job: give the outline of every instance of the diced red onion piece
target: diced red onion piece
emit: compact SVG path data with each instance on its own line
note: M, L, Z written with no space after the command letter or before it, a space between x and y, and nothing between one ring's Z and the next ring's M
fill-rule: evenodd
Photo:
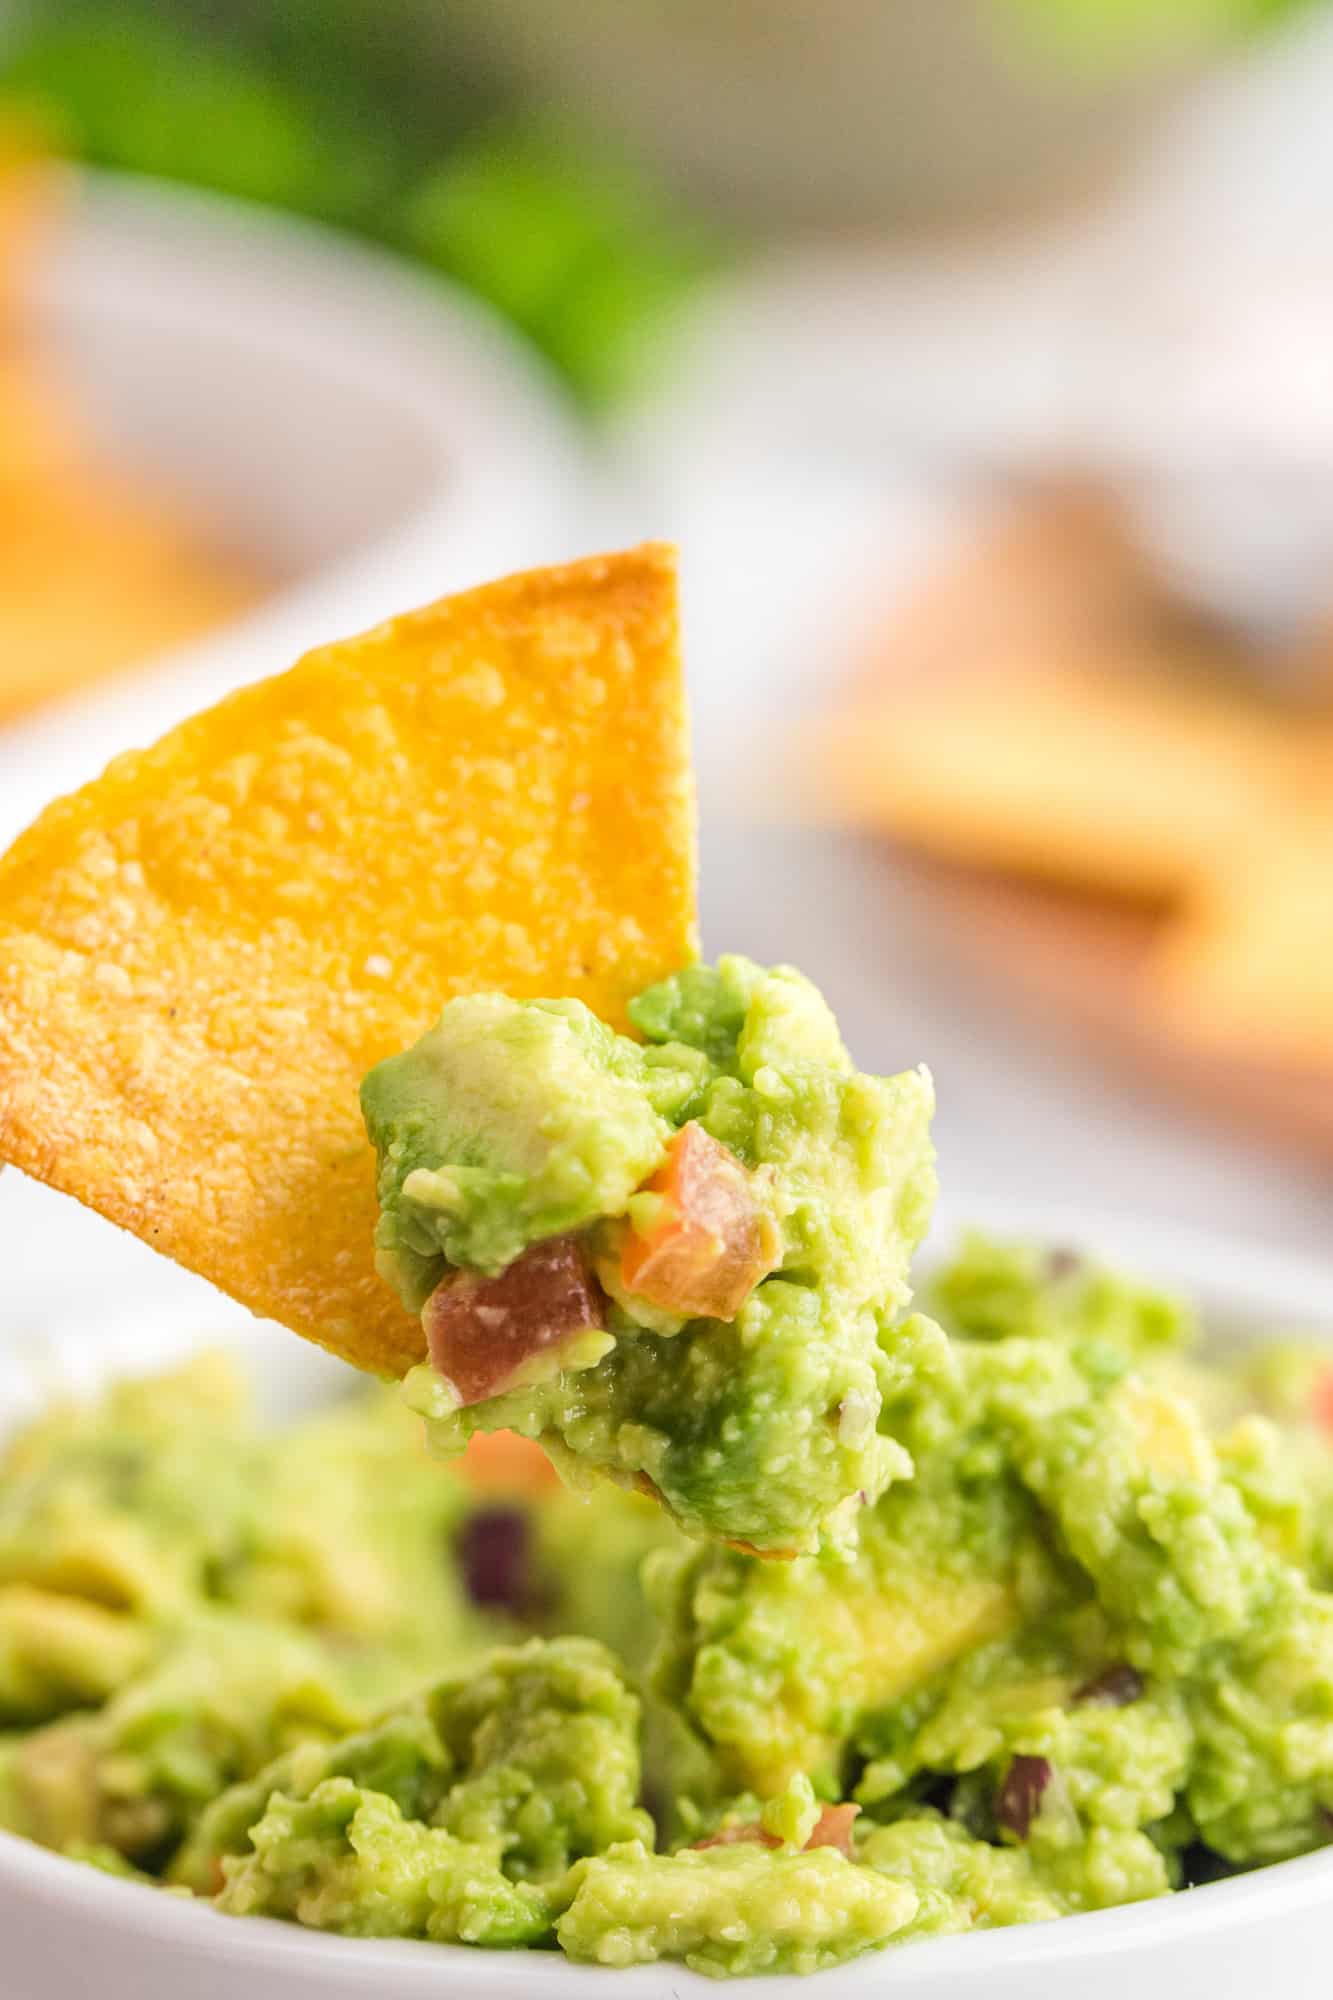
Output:
M535 1575L532 1524L527 1511L517 1506L493 1505L476 1508L462 1523L456 1543L460 1571L470 1601L481 1607L506 1611L521 1616L536 1609L540 1595Z
M1116 1708L1128 1706L1140 1699L1145 1690L1145 1683L1142 1675L1128 1662L1117 1662L1083 1684L1073 1695L1075 1705L1098 1705Z
M422 1315L432 1365L451 1383L465 1406L499 1395L530 1360L570 1344L581 1334L605 1326L604 1301L577 1240L567 1235L534 1244L496 1278L461 1272L445 1280L428 1299Z
M1054 1772L1049 1759L1038 1755L1018 1754L1012 1760L996 1795L994 1810L997 1823L1011 1832L1021 1841L1026 1840Z

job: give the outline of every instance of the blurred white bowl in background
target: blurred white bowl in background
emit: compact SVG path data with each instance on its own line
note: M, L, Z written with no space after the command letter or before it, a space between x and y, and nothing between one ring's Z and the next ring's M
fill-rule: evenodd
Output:
M1161 33L1109 40L1097 62L1070 55L1067 43L1018 7L991 0L713 0L707 5L648 5L602 0L560 8L544 0L465 0L441 12L451 38L470 30L489 65L500 62L575 122L650 156L712 214L847 227L871 222L989 217L1028 204L1062 203L1120 153L1152 113L1226 39L1212 9L1178 9Z
M122 675L0 734L0 845L14 835L52 795L93 775L114 752L143 741L231 687L285 667L311 644L357 632L389 614L518 566L582 552L587 473L577 423L540 363L483 307L453 287L326 230L230 202L143 182L94 175L78 178L70 213L39 280L37 321L108 450L155 476L214 528L223 544L276 579L274 593L241 620L137 673Z

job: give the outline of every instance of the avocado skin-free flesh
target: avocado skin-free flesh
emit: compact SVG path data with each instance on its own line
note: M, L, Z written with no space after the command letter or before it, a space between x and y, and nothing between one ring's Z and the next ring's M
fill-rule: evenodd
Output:
M607 1294L605 1333L572 1363L558 1358L521 1384L463 1406L447 1378L425 1363L409 1376L410 1394L442 1450L459 1449L476 1429L505 1428L539 1438L573 1477L599 1474L656 1494L685 1529L784 1557L853 1538L858 1512L907 1469L903 1452L877 1422L884 1396L911 1367L911 1335L902 1333L910 1260L928 1224L935 1193L931 1080L922 1070L884 1079L855 1071L824 999L800 973L734 957L684 971L641 995L629 1010L643 1042L614 1034L577 1002L518 1001L494 994L456 998L416 1047L377 1066L363 1084L363 1111L380 1159L379 1267L414 1311L452 1271L494 1275L539 1240L576 1231ZM675 1317L627 1288L616 1255L675 1134L693 1123L742 1162L774 1244L774 1264L731 1319Z
M0 1823L126 1879L332 1932L550 1952L608 1968L673 1957L708 1975L817 1971L883 1945L1120 1905L1324 1845L1333 1831L1333 1360L1282 1342L1212 1358L1182 1305L1067 1253L975 1237L928 1282L918 1308L880 1315L874 1427L896 1470L846 1532L789 1561L762 1560L700 1530L723 1504L716 1480L684 1534L659 1505L604 1478L577 1492L553 1479L535 1447L479 1436L460 1461L432 1461L400 1395L375 1389L281 1432L258 1424L232 1371L215 1357L47 1414L10 1442L0 1466ZM792 1012L816 1035L810 1090L830 1103L845 1087L808 987L741 968L688 976L652 1001L665 1049L694 1048L701 1086L742 1109L727 1139L745 1159L748 1083L722 1076L744 1019L779 1040L794 1074ZM829 1270L862 1254L863 1213L838 1237L833 1171L811 1158L804 1228ZM616 1348L672 1356L701 1331L618 1331ZM646 1142L590 1161L594 1177L653 1170ZM467 1227L501 1257L523 1239L477 1210ZM790 1424L816 1374L776 1372ZM568 1218L567 1195L550 1180L526 1214ZM898 1164L922 1162L914 1115ZM783 1271L759 1285L819 1286ZM807 1128L813 1156L837 1125Z

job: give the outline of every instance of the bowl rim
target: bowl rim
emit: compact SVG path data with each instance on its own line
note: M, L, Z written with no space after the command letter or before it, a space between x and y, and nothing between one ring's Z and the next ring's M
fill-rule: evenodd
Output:
M648 2000L717 1987L675 1962L621 1969L570 1962L553 1952L501 1952L399 1939L370 1940L306 1930L265 1917L235 1923L211 1908L112 1877L0 1830L0 1896L19 1894L57 1919L77 1906L84 1918L155 1943L202 1951L241 1974L292 1971L322 1980L335 1992L393 1993L394 2000L420 2000L445 1990L452 1972L469 1993L587 2000L590 1979L616 1977ZM926 1253L928 1262L965 1227L1084 1247L1198 1297L1202 1308L1281 1330L1324 1328L1333 1346L1333 1265L1154 1218L953 1195L943 1208ZM922 1941L910 1947L913 1993L948 1995L956 1981L996 1971L1014 1973L1150 1951L1198 1931L1209 1936L1325 1903L1333 1889L1332 1847L1158 1899L1009 1928ZM868 2000L884 1979L885 1952L874 1952L798 1988L834 2000ZM228 1307L211 1326L180 1335L185 1345L213 1338L258 1352L268 1337L265 1325ZM787 1976L747 1978L743 1989L757 2000L795 1993L799 1983ZM19 1356L0 1347L0 1421ZM180 1308L166 1293L153 1307L158 1320Z
M551 2000L588 2000L590 1978L630 1980L646 2000L667 2000L682 1989L716 1992L718 1983L673 1962L623 1968L569 1961L553 1951L498 1951L401 1939L362 1939L301 1928L270 1917L231 1919L207 1905L114 1877L0 1831L0 1896L15 1892L59 1910L76 1904L120 1933L132 1932L147 1945L169 1943L203 1949L239 1972L279 1971L288 1966L337 1979L339 1991L364 1981L364 1991L404 2000L446 1992L449 1973L465 1966L469 1991L529 1997L538 1989ZM943 1995L964 1974L1063 1965L1160 1946L1205 1926L1210 1937L1261 1918L1268 1922L1327 1898L1333 1882L1333 1851L1322 1850L1150 1901L1005 1928L918 1941L910 1946L915 1991L934 1983ZM837 2000L862 2000L881 1990L889 1945L845 1966L825 1971L811 1990ZM791 1992L793 1980L761 1976L746 1979L742 1991L758 1996Z

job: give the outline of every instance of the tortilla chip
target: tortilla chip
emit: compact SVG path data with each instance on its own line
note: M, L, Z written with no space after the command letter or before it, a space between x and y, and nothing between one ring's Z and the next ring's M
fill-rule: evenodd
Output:
M375 1372L400 1373L424 1353L422 1330L373 1271L374 1159L361 1125L356 1092L366 1069L428 1028L451 994L499 986L521 995L577 995L621 1029L633 993L696 955L693 801L679 660L673 555L655 547L512 578L399 618L355 640L315 650L287 674L243 690L49 809L0 862L0 1157L90 1205L248 1305Z
M1309 780L1313 743L1308 730L1218 681L1125 669L1086 670L1067 664L1048 670L1017 661L961 683L924 679L902 686L880 705L862 705L828 723L816 765L816 804L829 813L883 829L946 858L1145 901L1173 900L1206 879Z
M1333 815L1316 816L1293 815L1286 823L1255 830L1249 848L1224 872L1220 869L1162 940L1146 997L1155 1019L1198 1042L1255 1061L1275 1061L1325 1070L1333 1063Z

